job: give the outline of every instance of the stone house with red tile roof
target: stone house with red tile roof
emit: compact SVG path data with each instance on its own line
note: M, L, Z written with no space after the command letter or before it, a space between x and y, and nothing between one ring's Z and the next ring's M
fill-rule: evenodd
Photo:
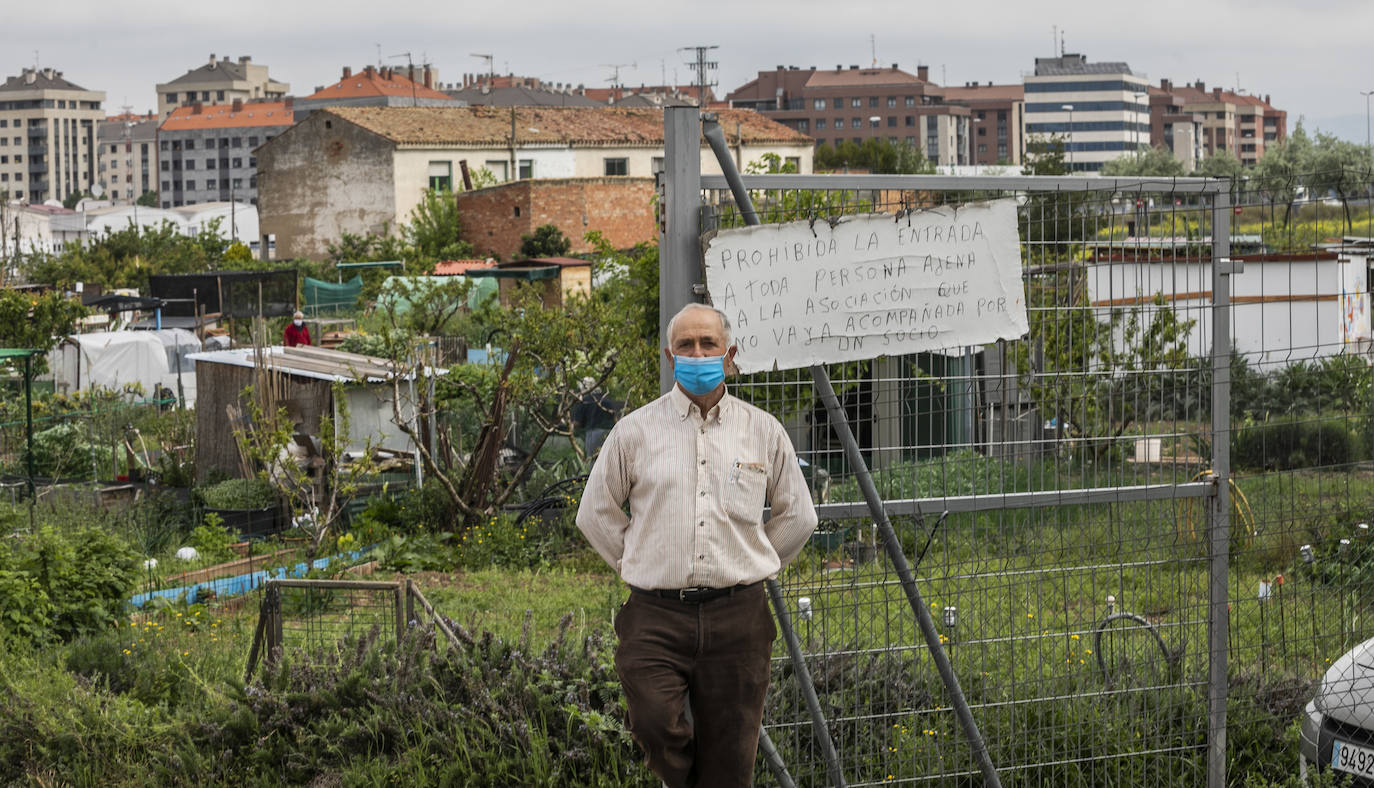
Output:
M530 179L650 179L663 159L664 123L662 109L516 107L336 107L321 109L258 149L259 194L263 233L274 236L278 256L321 258L342 233L395 233L429 188L462 189L464 170L487 169L499 182ZM795 162L800 172L812 172L812 139L749 110L721 110L720 118L743 165L770 153ZM712 152L702 143L702 172L720 173Z

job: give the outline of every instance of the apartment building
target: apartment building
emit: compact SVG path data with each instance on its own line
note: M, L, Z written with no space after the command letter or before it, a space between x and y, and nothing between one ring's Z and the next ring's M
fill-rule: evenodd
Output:
M165 119L177 108L198 104L205 106L229 104L235 101L275 101L283 99L289 90L289 84L273 80L268 73L268 67L253 63L250 56L241 56L234 62L227 56L217 60L213 52L206 63L168 82L157 84L158 116Z
M293 98L274 102L234 102L228 105L206 106L198 104L176 108L158 129L158 163L159 203L164 209L209 202L257 203L257 161L254 149L293 125Z
M1286 112L1273 107L1268 96L1253 96L1216 87L1209 91L1205 83L1199 80L1189 85L1175 86L1167 80L1161 80L1160 93L1169 95L1183 112L1200 118L1201 148L1204 156L1229 151L1245 165L1253 165L1263 156L1266 149L1286 139Z
M1172 92L1170 80L1162 79L1160 86L1152 86L1149 91L1150 125L1150 146L1169 150L1175 158L1184 164L1185 171L1192 172L1205 155L1202 145L1202 132L1203 118L1199 114L1185 111L1183 100Z
M1083 54L1065 54L1057 57L1035 58L1034 74L1024 77L1025 124L1027 138L1059 136L1065 140L1065 164L1074 172L1096 172L1106 162L1127 154L1150 142L1149 84L1145 77L1134 73L1125 62L1089 62Z
M97 155L98 159L96 183L103 187L103 197L117 204L133 202L145 193L157 191L157 141L158 117L153 113L143 115L125 113L106 118L97 127Z
M865 139L876 138L915 146L929 159L941 165L965 165L971 163L971 109L946 102L945 89L930 82L927 66L918 66L916 75L902 70L895 63L889 68L836 67L833 71L780 65L773 71L760 71L756 78L725 96L731 107L755 110L768 118L814 138L817 144L838 145L848 140L861 144Z
M969 83L961 87L944 87L945 103L968 107L971 114L971 162L977 165L1022 164L1024 137L1024 87L1019 84L995 85L990 82L985 84Z
M62 72L46 69L23 69L19 76L9 77L0 86L0 196L36 204L48 200L64 200L69 194L87 191L96 181L96 127L105 117L102 107L106 93L84 89L64 78Z

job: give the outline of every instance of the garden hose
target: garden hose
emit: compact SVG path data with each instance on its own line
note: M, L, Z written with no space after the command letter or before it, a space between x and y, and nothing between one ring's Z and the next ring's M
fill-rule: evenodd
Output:
M1171 660L1172 656L1165 642L1154 625L1144 618L1134 613L1123 612L1109 615L1100 622L1094 632L1093 647L1097 662L1105 681L1110 685L1113 681L1102 648L1102 636L1109 626L1115 621L1132 621L1142 626L1152 635L1167 663Z
M1244 539L1247 547L1258 533L1256 521L1248 499L1232 477L1227 479L1232 496L1232 508L1238 522L1244 526ZM1199 537L1195 519L1198 508L1197 499L1189 498L1181 501L1180 526L1180 536L1184 535L1183 527L1186 527L1187 538L1195 540ZM1202 481L1213 472L1208 467L1196 474L1190 481L1195 482Z

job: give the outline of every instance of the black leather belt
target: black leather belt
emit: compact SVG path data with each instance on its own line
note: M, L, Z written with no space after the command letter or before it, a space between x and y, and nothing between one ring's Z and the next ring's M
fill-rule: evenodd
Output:
M673 600L689 604L700 604L715 599L729 596L758 584L754 583L719 588L711 587L693 587L678 589L645 589L630 585L632 592L669 600Z

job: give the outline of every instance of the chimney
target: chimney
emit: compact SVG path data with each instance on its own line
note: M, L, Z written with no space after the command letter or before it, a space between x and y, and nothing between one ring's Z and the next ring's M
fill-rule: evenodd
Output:
M855 65L850 65L849 68L851 70L858 70L859 66Z
M209 67L213 68L217 67L217 61L215 53L209 53Z
M376 70L374 66L369 65L364 68L363 73L364 76L370 78L374 75Z
M1220 99L1222 95L1222 87L1214 87L1212 91L1213 98Z
M1162 78L1160 81L1160 86L1161 90L1168 92L1172 90L1172 85L1170 80Z
M352 70L350 66L344 66L342 69L342 78L345 79L349 78L352 74Z
M892 70L898 70L898 63L894 62L892 65Z
M240 56L238 60L239 64L246 65L251 63L251 56Z
M284 110L288 112L293 112L294 108L294 97L290 96L285 96L283 102Z
M35 69L23 69L23 79L26 84L32 84L36 81L37 73Z
M1196 89L1200 92L1206 92L1206 88L1205 83L1201 80L1196 80L1193 86Z
M1270 98L1270 94L1265 94L1264 97L1264 103L1267 105L1271 104Z
M922 81L928 81L929 74L929 70L928 66L922 65L918 65L917 72L918 79Z
M202 114L203 106L200 102L196 102L196 103L192 105L192 114L197 115Z
M426 64L423 69L423 84L428 88L434 89L437 76L437 70Z
M843 70L843 66L841 64L837 64L836 69L837 73L838 72Z
M235 98L232 102L231 108L231 112L237 113L242 111L243 107L243 100L240 98Z

